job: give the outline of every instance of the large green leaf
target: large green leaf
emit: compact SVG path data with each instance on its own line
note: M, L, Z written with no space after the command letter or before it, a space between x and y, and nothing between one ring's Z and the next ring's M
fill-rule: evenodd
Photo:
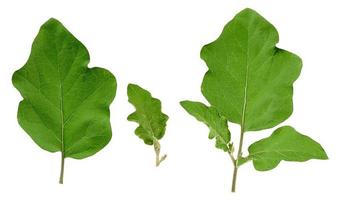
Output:
M131 104L133 104L136 109L137 110L128 116L128 120L136 122L140 125L135 129L135 134L144 141L145 144L150 145L154 145L154 149L156 153L156 165L158 166L166 157L159 158L160 151L160 147L159 140L164 136L166 128L166 123L169 117L161 111L161 104L160 100L152 97L150 93L146 90L137 85L133 84L129 84L127 89L128 99Z
M290 161L297 161L301 162L306 161L312 159L328 159L327 155L321 145L310 138L298 132L293 128L289 126L286 126L276 129L273 134L269 137L261 140L254 143L248 148L249 154L244 160L252 160L254 166L256 170L263 171L270 170L274 168L279 164L281 160Z
M51 152L62 151L62 158L69 157L80 159L85 158L94 154L103 148L111 140L111 131L109 106L113 100L116 92L116 81L114 76L107 70L100 68L88 68L89 58L89 53L83 44L79 41L58 21L54 19L49 19L41 28L33 43L31 53L27 63L13 74L12 80L14 85L20 92L24 99L20 102L18 112L18 121L21 126L41 148Z
M275 46L278 41L278 34L276 30L272 25L256 12L250 9L245 9L235 16L233 20L228 23L217 40L203 47L201 53L201 57L206 63L209 69L205 75L202 85L202 92L211 105L216 107L229 121L242 125L244 131L251 131L260 130L273 127L286 119L291 115L293 108L292 103L293 83L298 77L300 73L302 63L299 57L287 51L280 49Z
M204 123L208 126L210 130L209 137L211 139L216 138L216 147L225 151L229 151L230 133L229 128L228 130L227 122L226 118L220 115L217 110L213 107L208 107L204 104L199 102L187 101L182 101L180 104L188 113L192 115L198 120Z

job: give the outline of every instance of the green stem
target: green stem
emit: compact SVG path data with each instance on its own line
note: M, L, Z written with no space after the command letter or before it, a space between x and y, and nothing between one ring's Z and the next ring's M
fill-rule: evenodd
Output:
M241 128L240 139L239 144L237 157L234 162L234 169L233 173L232 186L231 191L234 192L236 191L236 185L238 169L237 161L242 157L242 151L244 135L244 129L242 124Z
M166 159L167 155L163 155L160 159L160 151L161 147L159 141L156 139L154 139L154 149L156 156L156 167L158 167L161 163L162 162Z
M242 156L242 151L244 135L245 129L244 130L245 122L245 112L247 108L247 99L248 83L249 65L247 65L246 68L245 84L244 91L244 99L242 111L240 129L240 138L237 156L234 163L234 169L232 182L232 186L231 191L234 192L235 192L236 188L237 175L238 171L238 161ZM246 53L249 54L249 52Z
M64 172L64 167L65 157L63 152L61 155L61 167L60 174L59 183L62 184L63 184Z
M232 185L231 192L235 192L236 188L236 181L237 177L238 167L237 168L236 164L234 164L234 168L233 175Z

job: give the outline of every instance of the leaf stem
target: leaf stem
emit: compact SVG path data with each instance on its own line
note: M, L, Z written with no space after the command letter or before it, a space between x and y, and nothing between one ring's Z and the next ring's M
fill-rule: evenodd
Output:
M61 168L60 173L59 184L63 184L64 170L65 157L63 152L62 151L61 158Z
M230 152L228 153L231 160L233 164L234 165L235 165L236 159L234 157L232 152Z
M236 185L238 169L238 164L237 166L238 158L239 160L242 156L242 151L244 135L244 130L243 125L244 127L243 123L242 123L240 135L240 139L239 144L237 157L234 162L234 169L233 174L232 185L231 192L235 192L236 190Z
M158 167L161 163L162 162L166 159L167 155L166 154L160 157L160 151L161 147L159 141L156 139L155 138L153 142L154 146L154 150L156 154L156 167Z
M235 192L236 188L236 182L237 178L238 166L237 168L236 164L234 164L233 176L232 185L231 192Z

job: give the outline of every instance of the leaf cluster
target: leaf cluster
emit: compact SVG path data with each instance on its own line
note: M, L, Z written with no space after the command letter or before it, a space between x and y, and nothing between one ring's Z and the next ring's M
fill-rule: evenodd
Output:
M298 56L288 51L275 47L279 40L278 33L273 25L253 10L245 9L236 15L224 28L220 36L213 42L204 46L201 51L201 58L206 62L208 69L203 79L201 90L210 105L208 106L202 103L193 101L182 101L181 104L184 109L198 120L206 124L210 128L209 139L216 138L216 147L229 153L234 167L234 173L232 189L234 192L237 169L248 161L252 161L256 170L263 171L275 168L282 160L289 161L306 161L310 159L324 159L328 158L321 145L310 138L300 133L290 126L278 127L271 136L251 144L248 149L249 155L243 155L243 139L246 132L253 131L259 131L275 127L287 119L293 112L293 84L300 74L302 62ZM231 134L228 128L228 122L240 124L240 139L237 154L233 150L237 149L230 140Z

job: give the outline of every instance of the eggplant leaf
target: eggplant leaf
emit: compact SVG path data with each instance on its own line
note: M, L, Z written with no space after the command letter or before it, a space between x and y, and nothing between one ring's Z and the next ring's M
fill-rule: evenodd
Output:
M209 138L211 139L216 138L216 147L223 150L224 151L230 151L229 147L230 137L230 132L227 125L227 121L224 117L219 114L217 110L213 107L208 107L204 104L199 102L187 101L182 101L181 106L190 114L194 116L197 120L202 122L206 124L209 128L210 129Z
M33 43L30 56L26 64L14 73L12 79L13 84L19 91L23 98L19 105L18 112L18 121L21 127L28 133L35 143L45 150L51 152L61 151L62 161L60 183L63 183L64 159L68 157L78 159L82 159L93 155L107 145L111 138L110 114L109 107L115 97L116 89L116 81L114 76L107 70L100 68L88 68L89 59L89 54L85 46L72 35L60 22L55 19L50 19L41 27L39 32Z
M329 159L321 145L313 140L307 136L303 135L298 132L293 128L289 126L285 126L275 130L273 134L269 137L256 142L249 146L248 150L249 154L246 158L246 160L252 160L254 166L256 170L263 171L270 170L274 168L279 164L281 160L290 161L296 161L301 162L306 161L310 159Z
M293 53L276 47L279 40L278 33L274 26L255 11L247 8L239 13L226 25L218 38L211 43L204 46L201 51L200 56L206 62L208 69L203 79L201 90L210 105L206 106L197 102L182 101L181 105L192 115L210 127L211 137L215 136L220 147L226 148L234 167L231 192L235 192L236 186L237 174L239 167L251 159L256 169L262 171L271 169L277 166L281 160L294 161L305 161L311 159L327 159L327 155L319 144L306 136L300 134L290 127L284 127L277 130L273 135L250 146L249 150L250 155L246 157L242 156L244 135L248 131L258 131L274 127L288 118L293 113L293 85L300 74L302 63L301 59ZM234 155L234 143L230 141L230 132L226 132L228 122L240 124L240 136L238 150Z
M134 84L129 84L127 89L128 99L131 104L136 108L136 111L129 115L127 120L136 122L140 125L135 129L135 134L144 141L145 144L149 145L153 145L156 155L156 166L159 166L162 161L166 159L166 154L160 157L160 153L161 147L159 141L165 134L166 127L166 123L169 117L161 111L161 104L160 100L152 97L150 93L146 90Z
M275 46L279 39L277 31L272 25L256 12L250 9L246 9L235 16L233 20L226 25L223 31L217 40L203 47L201 51L201 57L206 63L209 69L204 78L202 85L202 92L211 105L216 107L229 121L243 125L244 131L252 131L265 129L273 127L285 120L291 115L293 108L292 103L293 87L293 83L298 77L300 73L302 63L300 58L292 53L278 48Z

